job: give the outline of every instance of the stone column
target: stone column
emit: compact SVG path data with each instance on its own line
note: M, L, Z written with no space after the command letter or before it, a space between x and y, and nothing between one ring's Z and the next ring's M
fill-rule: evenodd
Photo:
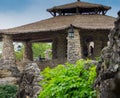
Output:
M65 61L66 61L66 51L67 45L66 47L67 43L66 36L65 34L58 34L53 36L56 36L56 38L54 38L53 43L52 51L53 55L53 59L58 59L60 63L61 61L61 63Z
M95 40L94 43L94 57L99 57L101 53L102 47L102 41L98 40Z
M23 60L26 61L32 61L33 59L33 54L32 47L32 43L28 41L27 41L23 43L24 45L24 49Z
M60 34L58 38L58 42L57 46L58 48L57 49L57 53L58 59L63 60L65 60L66 52L66 47L67 43L66 45L67 41L66 43L66 38L65 34Z
M15 58L14 49L12 37L11 35L3 35L3 45L2 54L2 58L5 64L6 63L12 65L16 64L15 63Z
M102 50L106 45L107 47L107 44L108 40L104 40L103 42L102 40Z
M57 38L55 38L53 39L52 48L52 59L57 59Z
M0 61L0 83L1 85L10 84L16 84L17 82L17 77L19 77L20 72L17 67L15 63L15 58L14 49L12 35L4 34L3 36L2 34L3 40L3 44L2 55L2 59Z
M74 31L74 38L71 38L67 37L68 42L67 45L67 61L71 63L75 63L77 60L81 59L82 54L81 56L81 50L80 37L79 31L76 29Z

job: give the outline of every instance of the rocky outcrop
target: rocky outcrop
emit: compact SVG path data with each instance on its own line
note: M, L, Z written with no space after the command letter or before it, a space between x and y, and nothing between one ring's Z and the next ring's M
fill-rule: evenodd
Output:
M25 67L22 73L21 74L20 79L18 83L19 85L19 89L17 94L17 98L37 98L38 93L39 95L40 89L40 85L38 83L41 79L40 74L40 70L36 63L28 63Z
M119 18L118 16L116 23L115 21L115 27L110 33L108 37L109 37L109 41L107 47L104 48L101 53L101 58L97 66L97 78L95 82L95 88L99 91L99 95L98 98L120 98L120 10L118 13Z
M9 64L3 63L1 59L0 64L0 85L5 84L16 84L20 74L20 72L17 68L16 66L13 66Z
M14 77L3 77L5 78L0 78L0 83L1 85L12 84L12 85L17 83L17 81L18 79Z
M1 59L0 66L0 85L9 84L15 84L19 85L19 89L17 94L17 98L37 98L38 93L39 95L40 89L40 85L38 85L38 83L42 78L40 76L40 70L37 64L35 63L30 62L25 64L24 68L19 71L17 67L15 66L10 65L6 65L6 63L3 63Z

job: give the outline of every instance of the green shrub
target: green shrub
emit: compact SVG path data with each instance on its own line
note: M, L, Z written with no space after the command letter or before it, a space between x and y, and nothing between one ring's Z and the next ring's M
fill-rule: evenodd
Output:
M40 84L43 88L43 89L40 93L38 98L96 98L96 91L92 88L94 80L94 79L96 75L95 69L96 69L94 65L90 65L92 66L88 68L90 69L85 69L84 67L85 63L91 62L89 61L79 60L75 65L67 63L66 65L59 65L53 69L47 68L40 74L45 78L40 82Z
M13 85L0 85L0 98L15 98L15 97L17 90L17 86Z

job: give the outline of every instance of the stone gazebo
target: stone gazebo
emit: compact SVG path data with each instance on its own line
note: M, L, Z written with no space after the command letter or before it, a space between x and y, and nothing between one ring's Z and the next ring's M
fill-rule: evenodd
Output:
M3 39L3 49L2 56L4 63L9 61L14 63L15 61L13 42L23 42L25 47L24 56L23 60L28 60L32 61L33 59L32 47L32 43L37 42L52 42L52 57L53 61L55 59L59 61L59 63L64 63L66 60L72 63L79 59L89 57L89 58L93 58L99 56L100 54L101 49L106 45L108 39L107 38L108 34L110 31L114 26L114 21L117 20L113 17L105 15L108 10L112 8L111 7L105 6L99 4L95 4L79 1L68 4L59 6L56 6L46 10L49 12L54 16L51 18L33 23L9 29L3 30L1 31L0 36L1 34L1 39ZM94 42L94 43L92 47L92 52L90 56L85 54L87 50L88 53L88 51L90 42Z

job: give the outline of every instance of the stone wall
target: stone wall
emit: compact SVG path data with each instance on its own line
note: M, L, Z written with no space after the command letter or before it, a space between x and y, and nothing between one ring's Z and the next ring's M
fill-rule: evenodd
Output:
M65 34L61 34L58 36L58 39L57 48L58 46L57 51L57 55L58 59L65 59L66 55L66 50L67 44L66 35Z
M52 44L52 59L56 59L57 57L57 43L58 41L56 37L54 37Z
M99 57L102 49L104 47L107 45L108 37L107 37L109 33L109 30L81 30L80 34L81 38L81 44L82 54L82 58L85 58L83 54L84 52L84 48L83 48L85 43L85 39L86 41L88 38L88 42L91 41L95 42L94 43L94 47L95 45L94 49L94 53L92 59L95 59L95 57ZM91 58L91 56L87 56L90 58Z
M59 59L64 61L64 60L66 57L67 53L67 49L65 48L67 48L67 44L66 35L65 33L61 33L57 34L54 34L54 36L55 36L53 40L52 49L53 57L51 58L55 59Z
M102 45L102 41L98 39L97 38L94 42L95 45L94 50L94 57L99 57L102 49L103 48ZM103 41L106 42L106 45L104 47L108 44L107 43L107 41Z

